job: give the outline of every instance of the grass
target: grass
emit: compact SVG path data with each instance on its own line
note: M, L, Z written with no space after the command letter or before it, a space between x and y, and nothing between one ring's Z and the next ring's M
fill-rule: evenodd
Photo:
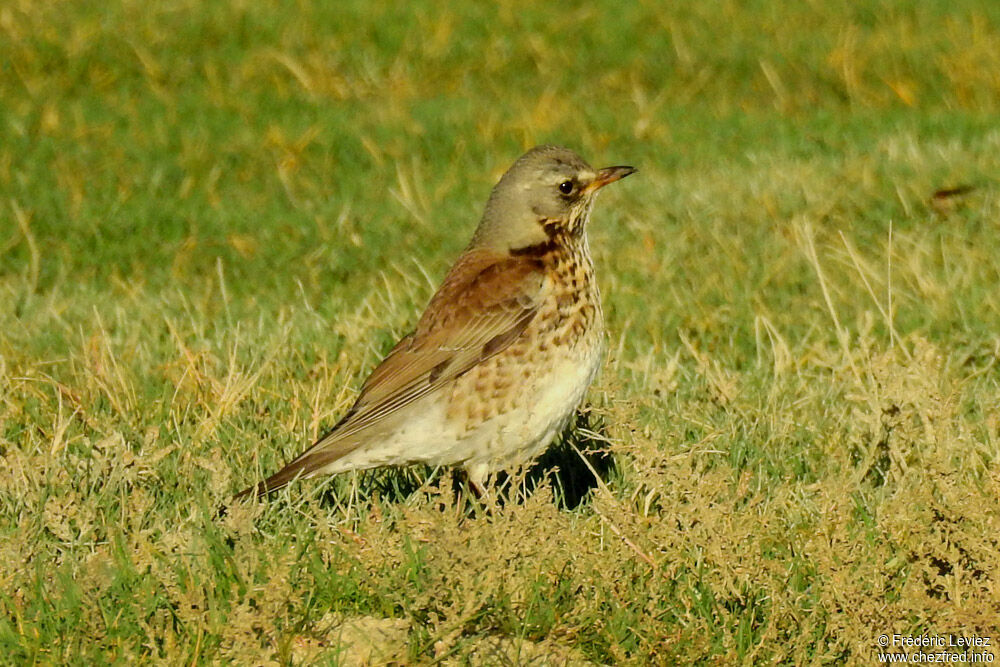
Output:
M617 3L393 6L379 3L9 3L0 8L0 567L0 654L12 663L113 662L380 663L872 663L881 633L1000 636L1000 423L995 409L1000 398L1000 193L1000 7L991 2ZM492 515L467 515L446 471L381 471L295 485L278 497L215 516L219 503L295 455L349 406L365 374L412 323L474 227L491 184L526 147L548 141L572 146L597 165L633 163L641 172L600 198L591 231L608 319L610 357L573 432ZM934 192L969 185L968 193L935 197ZM599 485L572 446L584 448Z

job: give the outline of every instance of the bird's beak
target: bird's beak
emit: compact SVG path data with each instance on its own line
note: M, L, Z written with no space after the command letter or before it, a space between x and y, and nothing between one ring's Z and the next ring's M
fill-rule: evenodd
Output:
M592 193L608 184L619 180L637 171L634 167L628 166L615 166L604 168L599 170L594 180L584 188L584 192L588 194Z

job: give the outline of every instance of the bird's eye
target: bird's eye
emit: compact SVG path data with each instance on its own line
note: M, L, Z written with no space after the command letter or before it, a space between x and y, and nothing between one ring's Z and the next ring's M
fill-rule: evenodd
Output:
M561 193L567 195L571 193L574 189L574 185L572 181L567 180L561 183L558 187Z

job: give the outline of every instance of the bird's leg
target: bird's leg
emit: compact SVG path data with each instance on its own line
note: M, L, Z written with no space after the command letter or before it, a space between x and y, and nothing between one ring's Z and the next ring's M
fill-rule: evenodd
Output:
M468 486L475 498L477 506L486 509L487 513L491 513L494 505L494 499L487 486L489 475L489 471L486 465L478 464L473 466L465 468L466 478Z

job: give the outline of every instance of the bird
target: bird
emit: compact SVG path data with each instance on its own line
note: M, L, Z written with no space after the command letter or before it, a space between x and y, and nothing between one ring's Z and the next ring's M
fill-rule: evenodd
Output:
M463 468L471 490L480 497L486 494L489 477L498 471L519 468L541 454L564 429L583 399L602 362L605 346L603 312L586 230L596 196L603 187L637 171L629 165L594 169L571 149L546 144L532 148L514 162L492 189L481 219L469 243L448 272L410 334L403 336L365 381L353 406L328 432L279 471L235 495L235 499L270 494L299 479L381 467L420 464Z

